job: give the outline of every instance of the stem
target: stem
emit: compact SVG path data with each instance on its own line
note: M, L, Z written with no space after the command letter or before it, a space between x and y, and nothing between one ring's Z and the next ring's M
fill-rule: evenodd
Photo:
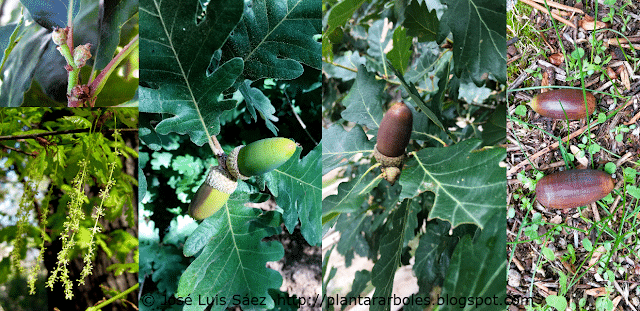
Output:
M67 44L63 44L58 47L60 52L64 56L66 61L68 65L73 66L75 65L69 46Z
M100 309L121 298L125 297L131 292L135 290L139 287L139 283L136 283L136 284L126 290L111 298L103 302L98 305L93 307L90 307L86 310L100 310Z
M69 0L69 3L67 15L67 26L72 27L73 25L73 16L74 4L75 0Z
M73 88L78 84L78 80L80 68L75 68L74 66L73 70L68 72L68 84L67 95L71 95L72 91Z
M92 91L92 97L96 97L100 92L104 86L108 78L118 65L123 60L135 49L139 46L139 35L137 35L116 55L98 75L95 80L91 81L90 87Z

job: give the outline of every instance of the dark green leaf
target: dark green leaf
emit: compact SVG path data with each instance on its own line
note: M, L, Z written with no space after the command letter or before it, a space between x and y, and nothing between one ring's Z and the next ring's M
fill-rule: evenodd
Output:
M63 28L67 26L68 17L68 13L70 2L73 2L73 18L77 14L80 8L80 0L19 0L29 12L34 21L46 29L51 30L55 27Z
M360 153L364 153L365 156L373 151L375 143L373 141L369 141L361 126L357 125L347 132L340 124L335 124L326 131L323 127L322 136L322 144L323 148L322 153L322 173L323 175L336 168L342 166L349 164L349 159Z
M482 228L488 224L489 218L495 210L505 209L506 196L505 170L497 164L506 157L505 150L501 148L482 150L473 150L481 144L481 140L471 139L450 147L440 148L426 148L417 152L415 156L407 162L399 181L403 188L400 198L411 198L425 191L432 191L436 196L433 209L429 212L429 219L437 218L449 221L455 227L464 223L470 223L475 224Z
M358 74L355 82L343 102L347 109L343 111L341 115L344 119L367 127L371 129L377 129L383 117L384 105L384 90L386 82L375 80L375 73L369 73L363 65L358 67Z
M35 24L23 27L22 38L7 59L5 65L3 75L3 82L0 91L0 105L7 107L17 107L21 105L23 101L25 91L27 91L31 85L32 79L41 57L47 48L49 44L53 44L50 38L50 33Z
M176 294L180 297L216 297L228 297L224 303L214 305L212 310L223 310L232 305L232 296L237 295L251 297L267 297L265 303L267 308L273 308L275 305L267 290L279 288L283 280L279 273L266 267L266 262L279 260L285 254L282 245L277 242L263 242L262 239L277 233L277 229L266 224L272 222L266 218L274 217L274 212L260 216L260 211L243 205L250 199L247 194L236 191L222 208L212 216L205 219L201 225L207 227L202 231L213 230L212 232L199 234L197 238L189 237L186 244L192 245L190 239L203 239L204 235L210 237L199 255L182 274ZM184 310L203 310L208 306L195 304L189 306L185 306Z
M140 112L169 113L175 116L160 123L156 129L161 134L173 131L180 133L188 133L195 144L202 145L213 135L219 132L219 114L223 111L235 107L235 102L218 99L221 93L231 87L243 70L243 61L238 58L233 58L226 62L211 74L206 73L215 51L222 47L228 36L242 16L244 5L243 0L223 0L207 6L206 17L199 23L195 23L197 0L174 1L142 0L140 4L140 83L152 88L142 88L140 92Z
M486 123L484 124L482 133L483 145L494 145L504 141L506 138L506 105L499 105L491 115Z
M264 175L268 186L276 198L276 202L284 211L283 218L287 228L291 233L299 222L300 224L300 229L303 236L310 245L319 245L321 242L321 194L322 190L321 177L321 144L300 160L300 154L302 149L298 148L295 154L284 164L272 172Z
M99 33L99 41L95 54L95 68L101 70L110 62L114 55L120 40L120 30L123 25L138 12L138 0L104 0L103 14L99 23L98 31Z
M440 30L439 29L440 22L438 20L435 10L429 11L426 4L421 4L417 1L412 1L404 13L405 20L403 24L408 30L407 35L417 38L419 42L431 41L435 41Z
M442 296L448 295L452 297L475 297L500 302L505 301L506 295L506 277L507 263L505 250L506 246L506 210L504 206L490 215L489 220L480 234L473 239L467 235L457 245L451 260L448 272L443 285ZM495 304L473 305L474 310L496 310ZM446 310L458 309L454 306L446 305L441 309Z
M251 87L251 80L246 80L240 85L239 89L245 100L246 105L254 120L257 120L256 109L264 121L267 127L275 135L277 135L277 129L272 122L279 119L273 115L276 111L275 107L271 104L270 99L266 97L260 89Z
M322 16L320 0L254 0L245 11L241 21L234 30L223 50L223 58L241 57L245 63L244 77L253 81L263 78L271 78L287 80L295 79L303 73L302 63L317 69L321 69L321 43L316 41L313 36L321 33L321 22ZM215 8L221 5L216 3Z
M501 83L506 83L506 2L499 0L442 0L448 7L441 19L450 29L453 35L453 45L455 72L458 77L462 77L466 71L477 85L481 85L489 74L493 76Z
M386 225L387 231L382 238L380 246L380 258L373 267L371 272L372 278L371 280L376 289L373 297L388 297L392 296L393 283L396 270L400 265L400 257L402 253L403 245L405 244L404 237L407 230L414 230L409 225L410 212L409 208L410 200L405 200L392 212ZM389 310L389 305L376 304L371 306L370 310Z

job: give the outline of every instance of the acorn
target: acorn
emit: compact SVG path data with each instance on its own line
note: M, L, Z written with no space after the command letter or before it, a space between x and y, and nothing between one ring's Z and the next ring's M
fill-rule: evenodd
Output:
M576 120L585 118L587 115L594 112L596 105L596 98L588 91L586 91L586 95L588 110L587 112L585 109L584 99L582 90L578 89L556 89L535 95L529 104L533 110L543 116L556 119L565 119L565 111L566 113L566 117L570 120Z
M231 152L226 161L227 168L232 176L237 179L245 180L252 176L264 174L277 168L289 160L296 150L297 146L295 142L286 138L275 137L256 141L245 146L238 146Z
M216 212L226 203L230 196L235 190L237 186L237 179L233 178L225 169L220 166L212 166L204 182L198 189L189 206L188 212L191 217L197 220L208 218Z
M405 157L405 152L409 142L412 130L413 122L413 116L411 111L403 102L398 102L391 107L385 114L380 124L377 136L377 142L374 148L374 157L382 166L383 177L392 184L399 178Z
M554 173L546 176L539 180L536 185L536 198L540 204L548 208L561 209L566 209L588 205L601 199L611 192L614 187L614 181L608 173L602 171L590 169L575 169Z

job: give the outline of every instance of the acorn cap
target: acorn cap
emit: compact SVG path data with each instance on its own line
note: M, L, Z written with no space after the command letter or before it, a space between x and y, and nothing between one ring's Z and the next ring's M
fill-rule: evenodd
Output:
M235 190L237 186L237 181L229 173L219 166L212 166L203 184L201 185L192 199L188 211L189 215L196 220L200 220L209 217L219 210L227 201L229 197Z

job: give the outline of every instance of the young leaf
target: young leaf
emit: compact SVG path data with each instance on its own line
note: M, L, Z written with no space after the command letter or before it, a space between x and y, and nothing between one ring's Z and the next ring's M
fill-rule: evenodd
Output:
M407 36L407 29L403 27L397 27L393 33L393 47L387 55L387 57L394 67L398 69L402 75L404 74L408 66L409 62L412 52L411 48L412 46L412 38Z
M219 116L222 111L233 108L236 102L217 99L222 92L232 86L243 70L243 61L238 58L231 58L211 74L206 73L215 50L220 49L235 26L242 16L244 5L243 0L223 0L207 6L204 19L196 24L196 7L199 0L175 1L142 0L140 4L140 83L148 87L140 88L140 112L169 113L175 116L160 123L156 129L161 134L175 131L182 134L188 133L195 144L202 145L213 135L219 132Z
M264 223L271 221L260 218L274 217L274 212L260 216L260 211L243 205L250 199L246 193L235 192L220 211L203 221L203 223L215 223L215 230L199 255L184 272L181 277L176 295L182 297L190 296L203 299L216 297L227 297L224 302L214 305L211 310L223 310L232 305L232 298L235 294L241 297L267 297L265 301L266 308L274 308L274 301L268 294L268 289L278 289L283 281L279 273L266 267L266 262L279 260L284 254L284 250L281 244L277 242L263 242L262 239L277 233L278 229ZM185 306L184 310L203 310L208 306L199 304ZM185 244L191 244L191 236ZM199 239L207 233L201 232ZM213 226L206 227L213 230Z
M488 224L489 218L494 210L503 209L506 198L505 168L501 168L498 164L506 155L504 149L500 148L477 151L473 150L483 142L476 139L470 139L449 147L441 148L426 148L417 152L415 156L407 162L399 181L403 188L400 198L411 198L424 191L432 191L436 196L433 209L429 212L429 219L437 218L449 221L455 227L464 223L473 223L482 228Z

